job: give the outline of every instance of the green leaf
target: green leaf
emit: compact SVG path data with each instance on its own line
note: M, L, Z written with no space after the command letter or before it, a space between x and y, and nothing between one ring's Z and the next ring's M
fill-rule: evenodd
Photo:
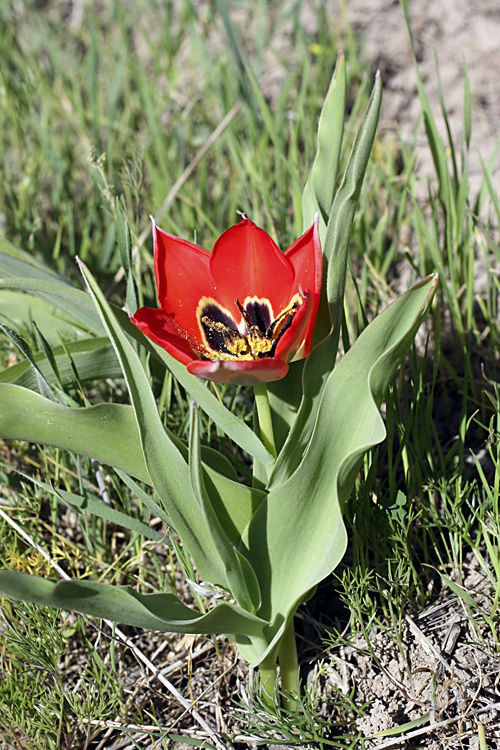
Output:
M329 218L323 250L327 265L327 298L332 308L333 328L336 340L334 348L337 349L341 326L347 261L351 231L364 177L376 135L382 98L382 80L380 74L377 72L369 103L362 119L339 190L333 202Z
M182 386L197 403L232 440L257 460L266 465L271 464L274 460L257 436L243 421L230 412L212 391L208 389L206 383L188 372L184 364L180 363L165 351L150 341L130 322L127 314L122 310L112 306L116 317L124 330L140 343L168 368ZM78 322L78 327L87 330L101 330L101 322L95 311L90 294L73 288L60 280L34 279L28 278L5 279L0 281L0 289L18 289L44 298L53 295L53 303L69 316L69 320ZM29 310L23 294L21 298L21 311ZM58 329L55 321L51 326L47 324L44 329ZM63 322L68 326L68 321L63 317ZM9 311L13 301L9 301Z
M322 246L324 246L327 224L332 208L336 187L343 136L346 94L346 79L345 58L343 52L339 52L336 65L318 123L316 155L302 195L303 231L307 230L312 224L316 213L319 218L319 233ZM303 394L303 385L302 381L304 362L293 363L286 378L268 385L269 400L273 414L276 448L279 453L294 424ZM330 311L325 297L322 301L318 315L315 336L319 340L327 335L331 327ZM326 270L323 288L326 289Z
M85 581L52 581L11 570L0 570L0 593L11 598L83 613L94 617L107 619L131 626L166 632L174 632L196 634L223 633L261 636L264 624L259 618L232 605L221 603L206 614L200 614L183 605L175 595L166 593L141 595L130 587L116 587L108 584Z
M136 417L144 459L154 488L163 506L172 520L184 546L193 559L202 579L222 588L228 588L224 567L218 548L214 543L205 519L191 486L189 467L176 442L163 427L148 378L136 353L88 269L81 263L81 270L107 333L111 340L123 371Z
M304 231L312 225L315 214L319 213L319 226L320 240L324 241L328 219L330 214L335 192L343 136L346 95L346 74L344 54L341 50L338 54L336 65L324 103L318 124L316 156L303 192L302 201Z
M161 361L165 364L189 395L217 425L232 440L255 459L267 466L273 463L274 458L266 449L258 437L243 421L228 410L211 389L212 385L193 375L188 372L186 366L175 359L166 351L147 339L127 318L126 322L121 314L118 318L124 330L141 343Z
M0 383L0 438L15 439L45 445L49 445L74 452L115 468L151 485L151 482L144 459L135 415L132 406L111 403L82 408L71 408L53 402L30 390L14 385ZM203 456L206 470L205 483L215 505L215 511L233 545L239 548L242 534L258 506L265 497L265 493L255 488L248 487L220 473L221 460L213 461L213 451L203 448ZM178 441L177 445L184 461L187 457L187 448ZM168 525L173 526L169 515L157 513Z
M151 482L143 456L134 411L130 406L117 404L98 404L91 407L77 409L64 406L44 398L35 392L12 384L0 383L0 438L23 440L44 445L49 445L74 452L120 469L142 481Z
M342 515L363 456L369 449L385 438L385 427L378 411L387 388L407 351L430 304L438 277L432 276L416 285L379 315L364 331L330 375L325 386L311 440L300 464L290 478L270 493L257 509L245 536L250 559L260 583L263 602L258 614L273 623L274 640L270 632L268 650L257 657L260 661L275 647L296 607L318 583L333 571L343 557L347 541ZM245 657L256 658L253 650L239 646Z
M297 467L310 440L324 386L335 365L342 322L347 260L352 226L366 169L375 138L380 112L382 93L382 78L377 74L371 97L357 134L341 185L332 206L323 248L326 269L328 302L331 306L333 325L331 332L313 351L305 362L303 374L303 396L297 415L284 446L272 471L270 486L275 486L286 479ZM320 322L326 335L325 324Z

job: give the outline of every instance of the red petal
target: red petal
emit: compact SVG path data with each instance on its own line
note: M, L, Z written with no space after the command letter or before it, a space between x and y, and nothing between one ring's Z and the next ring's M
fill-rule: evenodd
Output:
M244 385L253 385L282 379L288 372L288 365L282 360L263 358L258 360L244 361L218 361L199 360L191 362L187 367L188 371L196 376L220 383L228 383Z
M292 292L303 294L305 290L309 290L312 295L311 302L312 306L309 319L309 326L305 334L304 353L300 356L308 356L312 347L313 334L320 297L322 281L322 254L318 231L318 223L316 220L311 227L285 252L285 256L291 263L295 272L295 278Z
M210 254L198 246L169 234L154 225L153 229L155 264L155 271L159 304L165 312L173 318L180 328L185 330L192 337L201 343L200 332L196 314L198 303L201 297L210 297L221 301L210 271Z
M130 319L145 335L167 351L176 359L186 365L197 359L197 355L193 345L196 346L196 342L191 341L187 334L183 336L180 332L174 320L162 310L144 307L137 310L136 312Z
M235 298L241 302L248 297L264 298L270 300L275 316L289 303L294 276L293 266L266 232L255 225L247 218L223 233L214 246L210 260L210 270L226 306L236 316L238 312L234 304Z
M281 358L287 361L291 361L300 359L309 355L310 351L310 346L307 350L308 343L306 339L309 329L309 327L313 327L314 321L312 317L314 304L313 294L308 290L303 295L304 301L297 310L288 329L282 334L277 344L275 354L275 358Z

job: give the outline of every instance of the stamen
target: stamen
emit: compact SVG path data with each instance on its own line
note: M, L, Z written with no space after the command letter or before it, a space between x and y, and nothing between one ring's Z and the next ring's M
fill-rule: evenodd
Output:
M230 312L212 298L203 298L198 305L197 316L206 350L199 353L211 360L243 360L248 361L273 356L278 340L291 324L298 307L303 303L301 295L297 293L286 308L273 320L273 311L269 300L255 297L247 297L242 305L236 298L235 304L243 319L239 327Z

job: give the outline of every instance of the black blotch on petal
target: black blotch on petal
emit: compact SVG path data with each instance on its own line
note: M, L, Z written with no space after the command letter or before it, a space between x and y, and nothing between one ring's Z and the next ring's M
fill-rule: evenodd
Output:
M245 304L245 310L253 325L257 327L262 333L266 333L272 322L272 310L269 302L261 300L248 300Z

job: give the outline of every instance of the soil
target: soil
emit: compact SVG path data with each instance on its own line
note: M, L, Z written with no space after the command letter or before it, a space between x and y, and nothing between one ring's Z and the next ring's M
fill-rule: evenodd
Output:
M439 114L439 80L444 98L453 140L460 153L464 105L464 70L470 81L472 109L471 168L470 173L472 186L478 187L482 177L481 156L486 165L493 156L499 139L500 107L500 90L496 73L500 68L500 4L495 0L476 0L472 3L467 0L409 0L410 20L420 75L442 136L446 137L445 121ZM398 131L403 139L412 139L420 113L413 59L403 13L398 0L349 0L347 6L348 18L354 32L362 38L364 54L375 70L380 69L384 82L384 92L380 128ZM435 176L422 124L419 131L419 158L415 171L423 177ZM497 159L492 181L498 191L500 185L500 166ZM331 3L334 16L339 13L341 3Z

